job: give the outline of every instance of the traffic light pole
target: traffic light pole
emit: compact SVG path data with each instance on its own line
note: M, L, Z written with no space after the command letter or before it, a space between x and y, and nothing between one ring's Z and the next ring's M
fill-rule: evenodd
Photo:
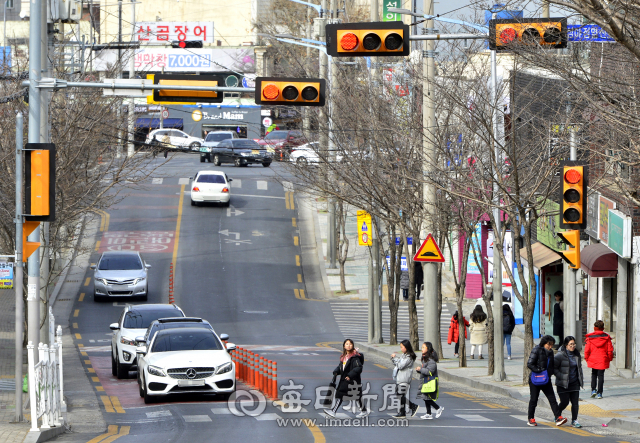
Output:
M334 99L338 95L334 93L337 89L337 66L334 62L332 57L328 57L330 83L329 96L330 97L329 104L328 127L328 140L329 156L330 162L334 161L336 152L335 135L333 130L334 110L335 112ZM336 258L337 253L336 234L336 220L335 216L336 208L335 199L330 197L328 203L328 216L329 220L328 239L328 248L327 255L329 259L329 269L337 269ZM335 8L335 0L330 0L329 13L329 17L333 18L336 13Z
M576 337L577 333L576 315L577 305L578 305L576 288L577 282L577 270L570 267L565 267L569 270L568 277L568 302L564 308L568 311L564 316L567 327L565 328L566 332L565 336L571 336ZM570 125L570 161L577 161L577 148L576 133L574 125ZM578 238L576 248L580 249L580 243Z
M23 344L24 307L23 292L23 273L24 265L22 260L23 254L23 226L22 213L23 191L23 167L22 163L23 159L23 115L19 111L16 118L16 207L15 222L16 226L15 249L15 271L14 280L15 302L15 422L19 423L23 421L22 404L22 390Z
M134 146L135 139L134 135L135 131L135 98L129 98L128 111L128 137L127 135L128 143L127 156L132 157L135 153L135 144ZM131 49L129 56L129 79L133 79L135 76L135 50ZM135 37L135 7L136 1L131 1L131 25L132 29L131 34L131 41L133 44ZM162 111L161 113L161 120L162 118Z

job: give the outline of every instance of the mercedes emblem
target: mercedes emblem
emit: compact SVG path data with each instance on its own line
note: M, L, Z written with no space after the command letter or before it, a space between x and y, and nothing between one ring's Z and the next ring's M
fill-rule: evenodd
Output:
M190 368L186 371L186 374L187 378L192 379L194 379L197 375L196 369Z

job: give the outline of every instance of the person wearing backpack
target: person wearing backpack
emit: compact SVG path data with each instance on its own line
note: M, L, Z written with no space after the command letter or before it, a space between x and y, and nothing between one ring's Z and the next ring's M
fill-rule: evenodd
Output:
M507 347L507 356L508 360L511 360L511 339L513 331L515 328L515 318L513 313L511 309L508 304L503 304L503 329L504 343Z
M400 406L397 415L392 418L405 418L407 412L412 418L418 412L418 405L413 403L409 400L409 407L407 411L406 407L406 404L412 378L412 366L416 359L416 355L409 340L403 340L400 344L402 355L398 356L395 353L391 354L392 363L394 364L393 377L396 383L396 393L400 399Z
M556 426L560 426L566 423L567 419L561 416L556 399L550 377L553 373L554 369L554 356L552 348L555 343L555 339L552 336L546 335L541 338L539 345L535 346L532 350L527 363L527 367L532 371L529 381L530 397L528 411L528 426L537 426L535 419L535 412L537 405L540 392L542 391L547 398L555 418L555 422Z
M422 359L421 357L422 366L416 367L416 371L423 377L423 383L417 397L424 400L427 411L426 414L420 417L422 419L433 419L431 412L431 407L435 407L435 418L439 418L444 410L444 407L438 406L435 402L439 396L439 388L437 368L438 356L437 352L433 349L433 345L429 342L424 342L422 346ZM423 388L430 383L435 384L435 388L429 392L425 392Z
M355 347L353 340L349 339L345 339L343 343L343 351L341 356L339 365L333 370L333 375L340 375L340 380L337 386L335 393L336 402L333 408L324 410L324 413L334 419L338 408L342 405L344 396L352 396L355 390L356 395L356 399L350 398L357 402L361 411L357 416L359 418L365 418L370 412L365 407L362 401L362 387L361 374L363 369L364 357Z

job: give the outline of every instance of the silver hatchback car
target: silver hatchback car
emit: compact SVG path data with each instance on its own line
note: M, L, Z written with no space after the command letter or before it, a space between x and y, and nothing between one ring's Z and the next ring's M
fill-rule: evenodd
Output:
M97 264L90 267L94 270L94 301L99 301L103 299L118 298L126 298L139 297L143 300L147 300L148 296L148 270L151 266L144 262L139 252L127 251L107 251L102 254Z

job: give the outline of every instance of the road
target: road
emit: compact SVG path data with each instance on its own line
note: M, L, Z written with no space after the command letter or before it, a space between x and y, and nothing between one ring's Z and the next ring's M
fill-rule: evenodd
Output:
M522 403L443 382L439 403L446 408L440 420L422 421L417 416L402 424L390 419L395 410L381 410L391 378L390 362L367 356L363 377L369 388L374 412L365 424L348 430L334 422L330 427L316 401L316 387L327 385L340 354L333 346L343 341L349 305L337 307L323 300L309 300L302 271L296 198L291 189L277 180L277 172L284 173L281 165L239 168L198 163L198 156L178 155L159 170L143 189L132 191L104 217L92 259L94 263L102 250L139 249L151 265L148 303L166 303L169 299L170 268L174 269L174 299L187 315L203 317L211 322L218 333L228 333L231 341L278 363L280 398L295 399L297 391L305 402L298 413L289 413L278 404L255 397L257 402L248 401L249 396L236 403L237 416L218 398L178 397L147 406L139 396L134 372L127 381L111 376L109 350L111 333L108 325L117 320L125 303L94 303L89 269L78 295L69 320L86 374L100 400L102 413L109 427L92 435L68 433L55 438L56 442L124 443L144 441L179 442L222 441L255 441L336 442L344 440L345 432L371 442L386 442L397 438L399 425L407 438L437 441L463 441L477 439L479 429L486 440L499 438L537 443L543 438L573 442L597 441L610 442L621 440L595 435L589 431L541 425L534 429L526 427ZM233 179L231 207L190 205L188 178L200 169L222 169ZM354 302L354 319L360 321L362 305ZM315 421L282 423L286 418L307 418ZM354 416L342 411L341 418ZM258 416L251 410L264 410ZM238 389L249 389L240 383Z

